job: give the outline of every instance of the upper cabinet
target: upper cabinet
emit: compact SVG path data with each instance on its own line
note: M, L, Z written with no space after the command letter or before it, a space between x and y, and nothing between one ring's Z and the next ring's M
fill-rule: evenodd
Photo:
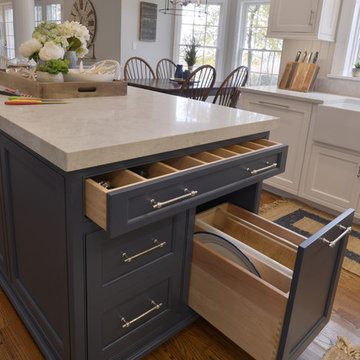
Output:
M304 0L300 1L296 0L271 0L270 12L268 30L268 37L291 39L301 39L334 41L341 2L341 0Z

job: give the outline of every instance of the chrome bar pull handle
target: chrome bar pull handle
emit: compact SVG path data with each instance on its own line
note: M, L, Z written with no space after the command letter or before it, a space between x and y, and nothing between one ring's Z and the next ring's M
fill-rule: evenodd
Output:
M126 252L124 252L122 253L122 257L125 258L124 261L124 263L129 263L133 260L139 257L157 249L162 248L166 245L166 242L164 242L158 243L160 242L156 239L155 238L153 242L155 246L152 247L137 254L130 257L127 256Z
M165 206L184 199L193 197L197 195L198 193L199 192L195 190L191 191L186 188L182 191L184 191L184 195L162 202L158 202L154 199L151 199L150 202L151 206L152 204L153 209L160 209Z
M331 241L330 241L325 238L321 237L320 239L329 246L329 247L334 248L337 242L338 242L344 237L351 232L352 228L351 227L347 227L347 228L341 225L339 225L339 228L343 230L344 230L335 240Z
M253 170L249 168L246 168L246 171L250 173L251 175L255 175L261 172L263 172L277 167L277 163L271 163L268 162L264 163L268 166L262 168Z
M121 322L123 322L122 328L128 328L133 324L139 320L143 318L149 314L155 311L160 309L163 304L164 303L159 303L158 305L155 301L151 300L151 305L153 305L153 307L147 311L135 318L129 321L127 321L125 317L121 317Z
M258 104L263 105L279 108L286 109L290 109L290 106L289 105L285 105L276 103L273 103L265 101L258 101ZM255 105L257 104L255 103L254 103Z
M311 10L310 15L309 21L308 25L312 26L313 24L313 18L315 13L314 10Z

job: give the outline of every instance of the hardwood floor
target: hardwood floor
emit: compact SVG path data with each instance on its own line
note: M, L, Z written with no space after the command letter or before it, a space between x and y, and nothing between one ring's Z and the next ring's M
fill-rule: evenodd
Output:
M200 319L146 356L143 360L250 360L253 359L203 319ZM327 348L336 343L337 335L345 336L356 345L360 345L360 278L344 269L341 274L331 320L319 335L300 357L299 360L320 360ZM0 360L40 360L44 359L33 340L8 300L5 294L0 289ZM279 199L274 195L264 192L262 196L262 203L269 203Z

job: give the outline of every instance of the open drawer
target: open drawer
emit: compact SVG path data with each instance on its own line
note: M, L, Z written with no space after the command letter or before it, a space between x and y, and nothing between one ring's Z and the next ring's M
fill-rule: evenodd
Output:
M160 162L156 162L93 177L85 180L85 215L109 233L110 237L114 237L136 228L172 215L178 212L198 205L284 171L287 150L287 146L263 139L249 141L192 154L176 158L165 159Z
M236 206L226 203L198 215L196 219L188 305L257 360L280 360L296 359L326 324L330 317L331 311L354 211L349 209L308 239ZM209 232L217 235L236 245L256 268L259 274L224 256L224 252L218 250L198 235Z

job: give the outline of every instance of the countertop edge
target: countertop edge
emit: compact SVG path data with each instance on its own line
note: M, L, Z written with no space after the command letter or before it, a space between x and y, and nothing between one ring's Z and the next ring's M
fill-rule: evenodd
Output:
M148 140L137 143L136 150L130 156L126 148L133 148L134 144L115 146L109 148L81 151L74 153L68 154L64 163L59 164L55 164L63 170L69 172L113 163L153 155L211 143L254 134L270 131L274 129L280 125L280 119L270 116L268 120L254 123L237 125L225 128L205 130L201 132L197 132L192 134L184 134L172 136L165 139L164 138ZM92 155L94 151L101 152L102 161L97 161Z
M288 90L277 89L277 91L271 88L268 90L263 89L251 88L249 88L245 87L240 90L244 92L262 95L270 95L274 96L275 95L283 98L311 103L319 104L323 104L326 100L316 99L311 97L307 97L305 96L310 94L312 93L299 93L301 94L305 94L302 96L298 93L294 91Z

